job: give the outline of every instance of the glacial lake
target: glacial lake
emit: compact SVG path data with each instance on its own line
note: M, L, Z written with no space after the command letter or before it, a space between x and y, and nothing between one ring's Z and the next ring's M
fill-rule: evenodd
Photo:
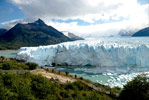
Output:
M0 50L0 56L3 56L9 58L15 58L17 54L19 51L20 50Z
M131 80L138 75L143 74L147 74L148 78L149 76L149 68L142 68L138 67L134 68L105 68L89 66L58 66L54 67L50 67L50 68L62 71L62 72L66 72L67 70L70 74L77 75L78 75L86 79L88 79L94 82L100 83L106 85L110 86L111 87L118 87L123 88L123 84L124 85L129 81Z

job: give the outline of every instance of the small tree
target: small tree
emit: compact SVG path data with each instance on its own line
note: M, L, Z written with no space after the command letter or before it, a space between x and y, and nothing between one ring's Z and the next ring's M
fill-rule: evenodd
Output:
M66 77L67 75L68 77L69 73L68 71L64 72L66 73Z
M77 78L77 75L75 75L75 78Z
M149 78L144 75L140 75L136 77L131 81L129 82L124 86L124 88L121 93L119 97L119 100L149 100Z

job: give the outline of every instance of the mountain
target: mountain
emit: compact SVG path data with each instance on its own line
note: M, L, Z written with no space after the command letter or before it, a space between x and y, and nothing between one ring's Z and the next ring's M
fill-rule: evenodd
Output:
M7 32L7 30L6 29L2 29L1 27L0 31L0 35L1 35Z
M118 35L123 36L131 36L132 34L132 32L125 30L120 30L120 33L119 31Z
M138 30L139 29L121 29L118 34L118 35L123 36L132 36L132 34L136 33Z
M149 27L142 29L132 35L132 37L144 37L149 36Z
M20 24L20 23L16 25L4 34L3 33L0 37L0 49L19 49L20 47L27 46L33 46L46 45L55 44L68 41L71 41L71 39L70 39L64 35L64 34L60 32L51 26L46 25L41 19L38 19L38 20L32 23L24 24Z
M78 36L74 35L74 34L67 31L62 31L63 34L72 40L83 40L85 39Z

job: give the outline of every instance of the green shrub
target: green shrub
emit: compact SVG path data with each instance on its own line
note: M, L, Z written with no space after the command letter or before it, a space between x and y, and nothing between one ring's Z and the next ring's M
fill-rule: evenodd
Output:
M149 100L149 78L144 75L140 75L136 77L131 81L129 82L124 86L124 88L121 93L119 99L120 100Z
M31 87L33 92L35 96L41 99L42 99L46 98L48 94L52 94L56 92L55 89L55 88L54 84L50 82L50 81L43 77L39 75L37 76L32 76Z
M6 58L3 56L1 56L0 59L3 60Z
M26 65L29 66L29 69L32 70L36 69L38 65L38 64L31 62L26 63Z
M5 58L1 57L0 60L0 69L7 70L33 70L37 68L39 66L35 63L31 62L26 63L22 62L19 62L13 59L6 60L2 60ZM5 59L7 59L6 57Z
M7 61L1 61L0 64L0 69L7 70L18 70L29 69L29 67L23 63L20 63L14 60L9 60Z
M10 70L12 65L9 63L5 63L2 65L2 69L5 70Z

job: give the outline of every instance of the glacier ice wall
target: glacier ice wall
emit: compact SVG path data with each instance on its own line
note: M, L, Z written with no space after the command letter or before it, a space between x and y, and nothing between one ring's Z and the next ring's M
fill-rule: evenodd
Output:
M29 62L34 62L39 64L40 65L50 65L53 63L62 65L66 64L71 65L89 65L107 67L129 67L127 66L136 67L149 67L149 38L142 39L138 38L107 38L109 39L102 38L104 39L92 40L86 40L82 41L68 42L55 45L44 46L34 47L22 47L19 52L16 59L25 60Z

